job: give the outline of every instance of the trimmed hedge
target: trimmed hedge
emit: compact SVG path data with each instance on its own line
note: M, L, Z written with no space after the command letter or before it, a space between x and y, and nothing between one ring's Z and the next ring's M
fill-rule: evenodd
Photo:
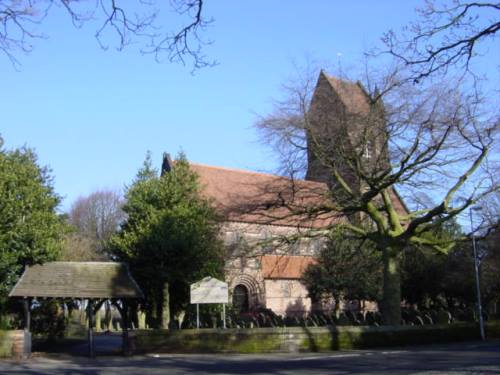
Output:
M140 353L149 352L199 353L222 352L249 353L313 351L323 351L372 348L388 346L397 346L438 343L479 339L479 332L476 324L453 324L451 325L416 326L398 326L364 327L358 326L330 327L297 327L275 328L238 329L164 330L143 330L133 331L133 336L135 351ZM487 323L487 337L492 338L500 338L500 323Z

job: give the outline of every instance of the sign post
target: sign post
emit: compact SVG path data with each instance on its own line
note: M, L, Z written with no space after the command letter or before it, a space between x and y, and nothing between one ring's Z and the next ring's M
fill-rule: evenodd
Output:
M191 285L190 304L197 304L197 329L200 325L199 318L199 304L216 304L220 303L223 304L223 314L222 318L223 322L223 327L225 330L226 326L225 306L228 302L229 298L228 284L224 282L211 277L205 277L205 278Z
M199 329L200 322L199 319L199 304L196 304L197 316L197 329Z
M225 306L225 302L223 305L223 328L226 329L226 317Z

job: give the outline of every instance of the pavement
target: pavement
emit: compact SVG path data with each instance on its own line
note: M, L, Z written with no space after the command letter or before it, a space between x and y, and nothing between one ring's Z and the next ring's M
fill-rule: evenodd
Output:
M413 374L500 374L500 341L460 343L391 349L317 353L251 355L221 354L151 354L140 356L126 357L107 355L92 359L65 354L48 354L36 356L24 362L0 361L0 374L7 374L141 374L167 374L171 375L190 374L239 374L243 375L260 374L275 374L279 375L298 374Z

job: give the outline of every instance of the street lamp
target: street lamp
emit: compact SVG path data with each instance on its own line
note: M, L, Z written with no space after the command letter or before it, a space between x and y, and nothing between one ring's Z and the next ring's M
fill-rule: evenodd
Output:
M474 261L475 275L476 289L479 320L480 334L483 341L485 340L485 335L483 317L482 311L481 294L480 290L479 269L478 264L479 262L477 254L476 244L473 223L472 211L481 211L483 207L479 206L471 207L469 211L471 227L472 239L473 251Z

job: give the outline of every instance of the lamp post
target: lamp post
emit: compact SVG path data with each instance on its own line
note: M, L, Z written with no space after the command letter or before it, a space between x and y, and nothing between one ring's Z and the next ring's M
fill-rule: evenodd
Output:
M479 272L477 251L475 237L474 233L473 222L472 211L479 211L483 209L480 205L475 207L471 207L469 211L470 220L471 226L472 239L474 262L475 275L476 289L477 300L479 319L479 325L481 338L484 342L485 338L485 335L483 318L482 309L481 296L480 287Z

